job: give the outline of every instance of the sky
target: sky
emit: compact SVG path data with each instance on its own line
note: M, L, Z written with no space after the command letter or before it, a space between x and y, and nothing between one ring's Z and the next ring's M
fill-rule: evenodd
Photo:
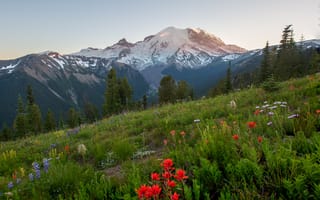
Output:
M250 50L264 47L267 40L271 44L279 44L283 28L292 23L296 42L304 35L304 39L320 39L320 0L0 0L0 60L11 59L33 53L37 53L49 50L65 54L77 52L86 47L104 48L113 44L124 38L133 43L142 40L147 36L157 33L169 26L180 28L200 28L219 37L227 44L234 44Z

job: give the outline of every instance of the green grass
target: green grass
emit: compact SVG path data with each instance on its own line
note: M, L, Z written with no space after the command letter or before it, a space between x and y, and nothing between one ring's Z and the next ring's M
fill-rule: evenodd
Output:
M68 137L65 130L36 136L31 136L16 141L0 142L0 198L5 199L11 195L13 199L137 199L136 190L141 184L149 184L150 173L161 170L160 161L165 158L172 158L176 167L186 170L188 177L182 189L177 188L173 190L179 193L181 198L192 199L319 199L320 192L320 114L315 113L320 107L320 74L281 83L278 91L267 92L260 88L253 88L207 99L152 108L141 112L131 112L111 117L82 127L79 133ZM48 174L42 171L41 178L29 182L28 173L35 173L31 163L38 161L43 171L42 158L51 158ZM286 107L278 107L273 110L261 108L266 100L272 106L275 101L287 102ZM14 183L13 189L8 189L7 184L11 181L17 181L12 177L13 173L22 181L18 184ZM81 156L77 149L79 144L84 144L88 150ZM251 129L246 126L250 120L257 123L256 127ZM236 108L232 108L228 103L235 99ZM255 115L256 106L265 111ZM287 119L291 114L299 114L297 118ZM238 140L232 139L235 134L239 136ZM200 123L194 123L194 119L200 119ZM176 131L175 135L170 134L171 129ZM258 135L264 139L258 143ZM273 112L272 116L267 115L269 111ZM181 130L185 132L184 136L180 135ZM271 127L266 124L272 122ZM69 145L69 150L64 149ZM9 192L13 194L3 194Z

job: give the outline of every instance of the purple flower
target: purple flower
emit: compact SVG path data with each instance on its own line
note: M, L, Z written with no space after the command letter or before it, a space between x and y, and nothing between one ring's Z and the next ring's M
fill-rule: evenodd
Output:
M39 179L41 175L41 174L40 170L35 170L36 177L35 175L36 179Z
M43 160L44 171L47 173L49 168L49 160L45 158Z
M7 189L11 189L15 186L14 185L12 181L10 181L7 186L9 188Z
M40 170L40 166L39 163L35 162L33 162L32 165L34 170Z
M269 117L270 116L273 116L274 114L274 112L268 112Z
M32 181L34 180L34 176L31 172L29 175L29 180Z

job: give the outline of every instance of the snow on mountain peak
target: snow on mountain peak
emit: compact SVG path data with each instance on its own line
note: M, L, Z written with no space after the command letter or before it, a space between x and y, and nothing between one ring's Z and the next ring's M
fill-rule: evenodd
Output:
M79 52L73 54L73 55L89 57L102 57L108 59L112 59L118 62L128 64L139 70L142 70L150 66L157 64L167 64L174 63L181 66L193 68L202 66L208 64L213 60L215 56L219 56L231 53L241 53L247 51L234 45L227 45L219 38L199 28L195 29L191 28L183 29L172 27L168 27L154 35L151 35L147 37L142 41L137 42L133 44L128 42L126 39L122 39L117 43L104 49L84 49Z

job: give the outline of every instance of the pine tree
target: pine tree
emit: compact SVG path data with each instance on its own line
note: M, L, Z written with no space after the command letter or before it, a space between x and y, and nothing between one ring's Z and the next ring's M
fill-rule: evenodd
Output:
M79 125L79 115L77 111L73 108L70 108L68 112L68 113L67 121L69 128L73 128Z
M103 106L104 108L104 115L110 115L114 113L118 113L120 110L120 102L119 89L119 85L117 79L116 72L114 68L112 68L109 72L107 76L105 98L105 102Z
M27 114L29 130L32 133L38 134L39 133L42 131L42 118L40 109L38 105L37 104L30 105L28 105L28 116Z
M142 105L143 105L143 109L147 109L147 97L145 93L143 96Z
M131 101L132 95L132 91L131 87L128 82L126 78L123 78L118 80L119 88L119 94L120 102L122 109L128 109Z
M27 102L28 106L31 105L32 105L36 102L35 101L32 88L31 85L27 85Z
M263 57L260 68L260 73L259 82L261 83L265 81L270 76L272 72L271 71L271 57L269 49L269 44L267 40L265 48L263 50Z
M10 128L8 127L6 123L4 123L2 127L3 127L0 135L0 140L6 141L12 138L13 136L12 137L12 132Z
M176 93L176 98L179 100L186 100L190 98L192 98L193 94L192 96L192 90L191 88L186 81L182 80L178 81Z
M176 84L174 79L169 75L167 75L162 78L160 82L160 86L158 90L159 102L160 104L167 103L174 103L176 99Z
M47 132L55 130L56 126L56 122L53 114L51 110L49 109L48 109L45 120L44 127L45 131L47 131Z
M228 92L232 91L231 75L231 62L229 62L229 66L227 70L225 82L225 93L230 93Z
M20 137L25 135L27 131L27 123L26 114L24 106L23 101L20 95L18 97L17 113L16 117L14 121L14 130L17 136Z
M89 123L95 122L98 118L98 109L93 104L89 102L85 102L84 107L84 114L86 121L91 122Z

